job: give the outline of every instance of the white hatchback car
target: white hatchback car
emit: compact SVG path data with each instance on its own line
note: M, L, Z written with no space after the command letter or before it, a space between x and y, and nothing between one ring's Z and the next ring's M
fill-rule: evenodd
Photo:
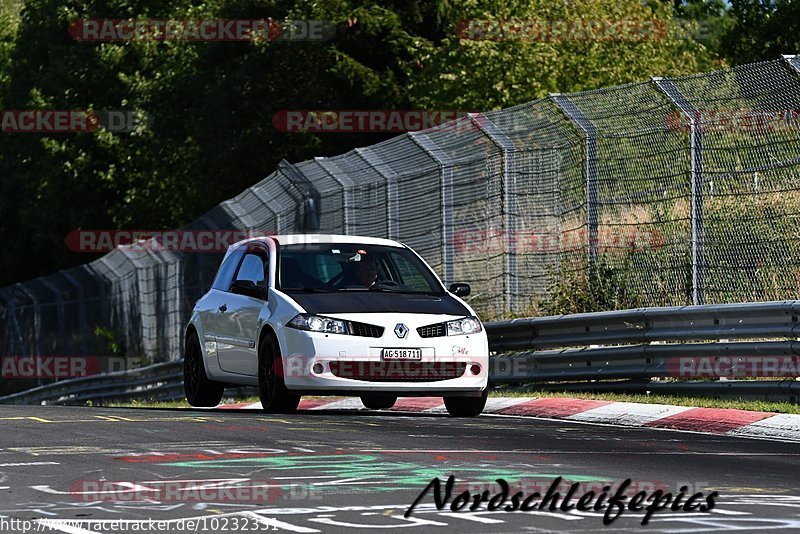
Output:
M486 403L488 371L488 345L486 333L471 307L458 297L469 295L468 284L452 284L448 291L430 267L411 248L391 240L341 235L287 235L252 238L231 246L221 264L211 289L196 304L185 333L184 384L186 397L191 406L215 406L220 402L225 387L258 386L264 411L274 413L295 411L301 395L359 395L364 405L372 409L390 408L399 396L442 396L449 414L460 416L480 415Z

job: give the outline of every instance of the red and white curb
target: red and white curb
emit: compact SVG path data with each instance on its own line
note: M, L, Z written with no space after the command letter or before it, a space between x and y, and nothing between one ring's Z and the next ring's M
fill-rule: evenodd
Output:
M701 408L656 404L647 404L566 398L491 397L487 401L483 414L548 418L591 423L608 424L630 427L642 427L668 429L745 437L761 438L800 442L800 415L715 408ZM398 399L391 412L447 413L440 397L412 397ZM322 398L301 400L299 410L367 410L358 398ZM221 409L261 409L261 403L238 403L218 406Z

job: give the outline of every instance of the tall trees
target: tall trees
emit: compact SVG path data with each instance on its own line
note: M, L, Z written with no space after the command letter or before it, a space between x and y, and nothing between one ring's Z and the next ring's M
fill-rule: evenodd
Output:
M20 134L0 133L0 240L11 253L0 256L0 284L7 284L92 259L67 251L63 237L75 228L159 229L182 225L267 175L283 157L292 161L339 153L353 147L375 143L388 136L374 133L324 134L278 132L271 123L276 112L288 109L493 109L518 104L552 92L568 92L645 79L651 76L689 73L715 66L713 54L686 35L667 3L644 3L639 0L419 0L327 0L174 0L25 0L20 26L0 24L0 102L5 109L57 109L136 110L149 119L132 133ZM78 18L225 19L325 19L338 27L329 41L281 42L78 42L66 30ZM467 19L547 21L604 20L653 22L657 31L641 39L595 39L585 35L559 35L542 39L480 40L457 33ZM2 6L20 6L20 0L0 0Z
M783 54L800 54L800 2L793 0L731 0L730 12L735 22L731 30L723 37L720 51L731 63L736 64L775 59Z

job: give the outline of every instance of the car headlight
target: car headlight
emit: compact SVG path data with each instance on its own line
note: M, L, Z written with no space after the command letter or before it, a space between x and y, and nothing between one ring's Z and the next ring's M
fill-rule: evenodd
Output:
M315 332L341 334L350 334L349 328L347 322L332 318L308 314L299 314L286 324L288 327Z
M479 320L473 316L446 322L448 336L455 335L460 335L473 334L482 331L482 326Z

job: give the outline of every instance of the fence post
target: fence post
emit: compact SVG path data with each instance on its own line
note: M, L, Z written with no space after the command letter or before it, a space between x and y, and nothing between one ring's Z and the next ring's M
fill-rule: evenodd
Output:
M692 305L700 305L705 303L704 292L705 257L704 244L704 195L703 188L704 184L702 142L702 130L700 114L672 81L668 79L655 77L651 79L660 92L665 94L687 119L689 123L690 133L690 167L691 225L692 283Z
M279 162L278 169L300 193L302 202L303 224L302 231L314 231L319 230L320 220L320 195L318 191L311 181L301 172L295 166L284 159Z
M593 267L596 263L598 255L598 185L599 163L597 141L597 129L590 119L571 101L567 95L559 94L550 94L551 98L560 109L564 113L583 135L585 152L584 170L586 181L586 192L587 256L589 267Z
M319 164L326 172L330 176L341 186L342 190L343 214L343 233L348 236L353 229L353 222L352 211L354 207L352 196L354 185L353 180L336 165L337 164L328 158L320 157L316 157L315 162Z
M58 318L56 331L58 332L56 354L67 354L65 320L65 308L62 290L58 287L46 277L42 277L38 279L55 297L56 313Z
M453 179L452 162L449 156L441 149L423 132L412 132L408 134L412 141L436 161L440 167L441 185L442 235L442 242L443 278L446 286L454 282L453 244Z
M800 55L783 55L782 57L784 61L786 61L790 67L791 67L800 75Z
M250 188L254 195L275 218L275 233L279 234L286 230L286 221L282 210L273 209L273 205L278 203L276 199L267 197L262 188L258 184Z
M513 312L515 300L519 293L517 282L518 278L516 245L517 231L516 218L518 214L516 207L516 198L511 192L516 180L511 169L511 154L516 148L512 140L484 114L477 114L469 113L468 116L473 125L479 129L501 152L502 172L502 192L501 219L503 226L503 242L509 245L504 251L505 259L504 286L505 286L506 312Z
M387 238L396 240L399 239L398 223L399 219L398 178L397 173L381 160L377 154L369 147L363 148L356 148L355 152L361 159L384 179L386 184L387 206L388 213L387 220Z
M42 314L41 303L32 290L24 283L18 283L14 285L30 299L32 305L33 325L33 342L27 345L28 350L28 355L35 356L42 356Z
M89 355L87 340L89 339L87 328L85 307L86 301L84 289L82 284L67 270L63 270L62 273L65 279L67 279L76 289L77 293L78 319L81 338L81 350L83 355Z

